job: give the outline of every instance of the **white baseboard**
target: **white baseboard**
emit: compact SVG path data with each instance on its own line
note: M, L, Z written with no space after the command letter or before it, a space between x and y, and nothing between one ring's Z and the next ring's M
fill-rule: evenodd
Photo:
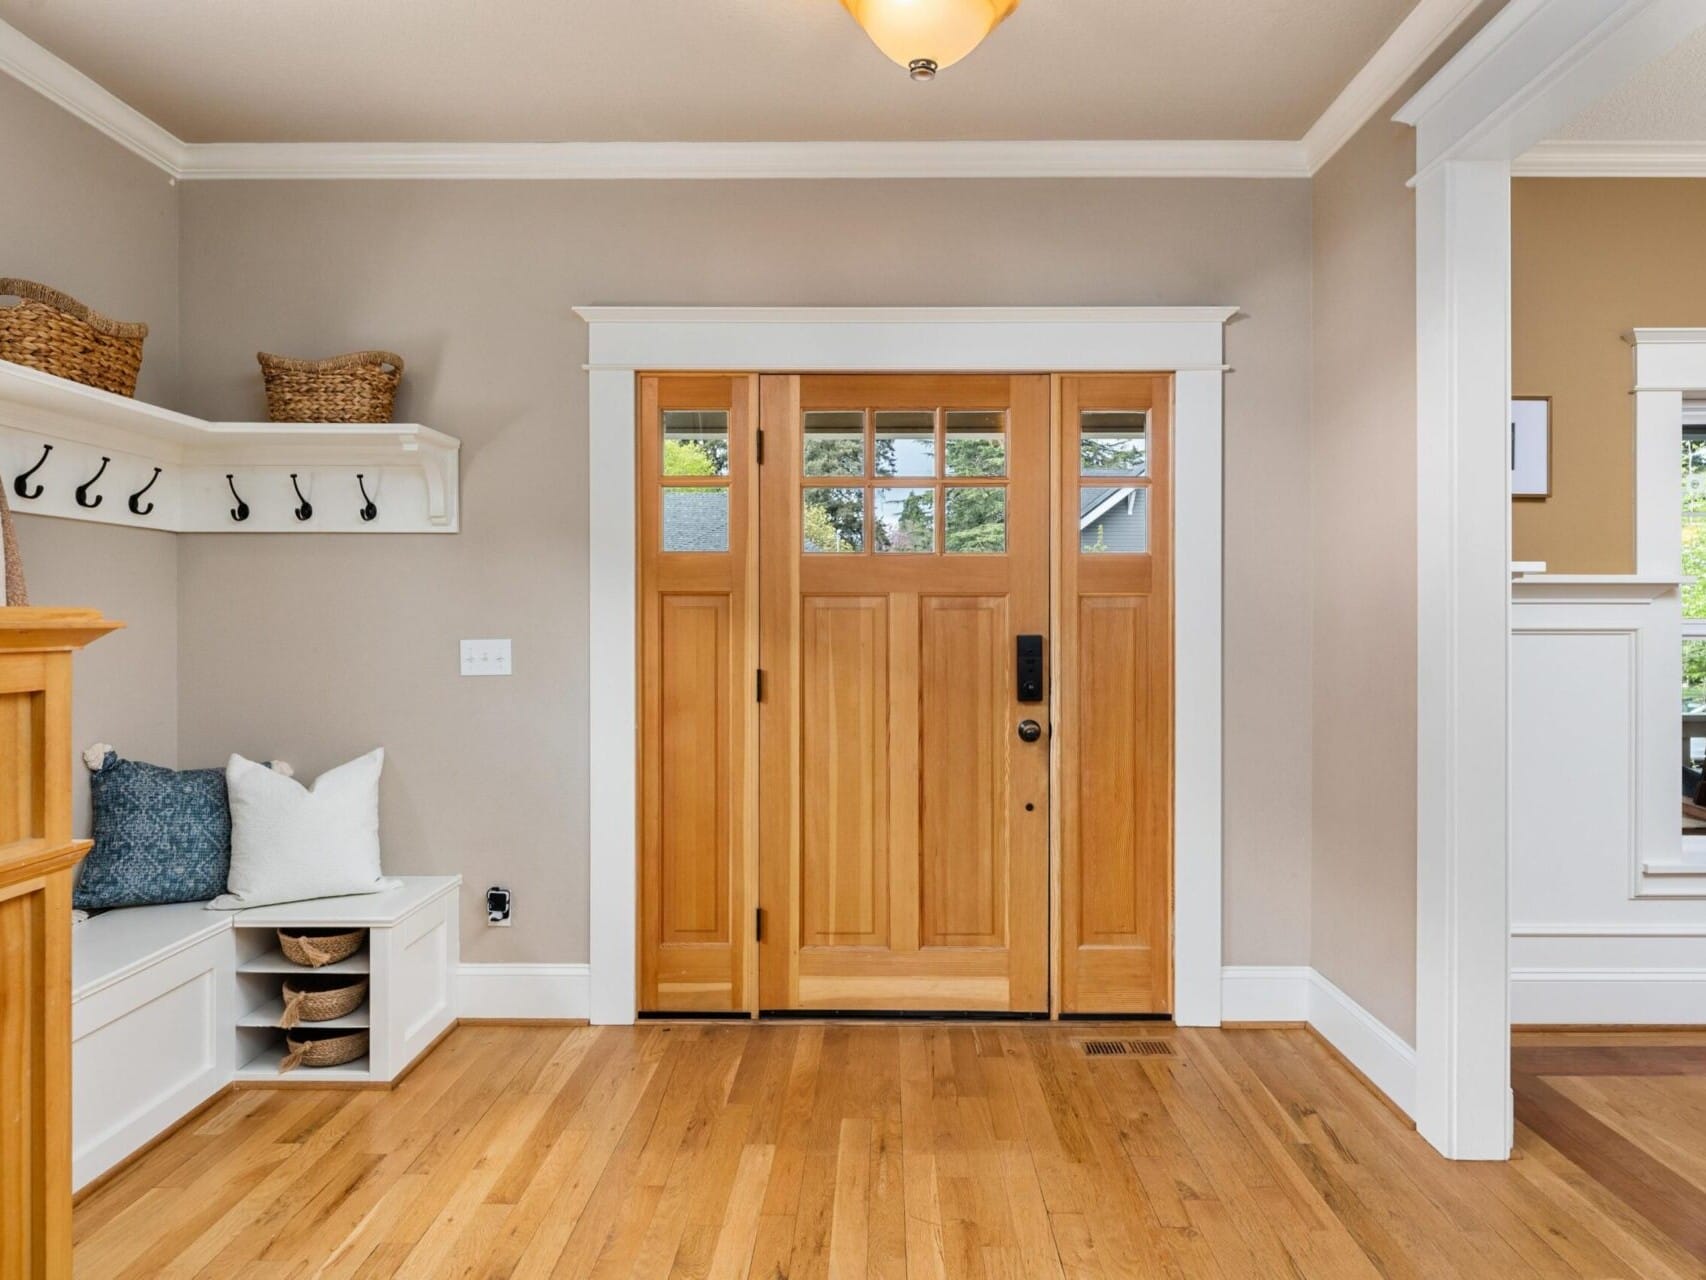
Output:
M1706 1023L1706 968L1614 967L1582 968L1524 967L1511 971L1511 1007L1514 1024L1682 1025Z
M470 1019L548 1019L577 1020L589 1017L589 966L585 964L462 964L457 968L457 1004L459 1017Z
M1313 970L1306 966L1224 966L1222 973L1222 1022L1288 1022L1303 1023L1309 1021L1310 986Z
M1223 969L1223 1019L1228 1022L1306 1022L1406 1114L1413 1115L1416 1081L1415 1049L1325 977L1309 966L1228 966Z

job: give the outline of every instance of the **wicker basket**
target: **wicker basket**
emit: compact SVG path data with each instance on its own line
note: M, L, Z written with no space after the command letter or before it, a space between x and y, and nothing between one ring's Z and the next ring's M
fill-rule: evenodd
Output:
M316 968L349 958L359 950L366 936L366 930L321 930L298 928L280 928L277 933L283 955L295 964Z
M313 1023L344 1017L358 1009L365 1002L369 981L364 977L345 978L331 975L305 975L301 977L286 977L282 986L284 1010L277 1025L288 1030L304 1022Z
M127 397L134 395L148 325L113 321L63 293L36 283L20 279L0 278L0 295L20 298L16 305L0 309L0 358Z
M280 1075L301 1066L317 1068L333 1067L346 1064L367 1054L369 1046L369 1032L365 1030L342 1032L300 1030L286 1035L286 1053L279 1065Z
M297 360L261 352L256 355L263 371L270 420L276 422L351 423L385 423L391 420L394 397L403 373L403 362L400 356L384 351L362 351L319 361Z

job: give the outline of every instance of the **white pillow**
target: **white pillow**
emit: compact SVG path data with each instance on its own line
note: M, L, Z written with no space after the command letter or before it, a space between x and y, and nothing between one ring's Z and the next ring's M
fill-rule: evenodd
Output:
M231 816L231 859L226 893L209 903L210 909L230 910L318 898L379 892L399 884L382 876L378 824L378 785L383 763L382 747L323 774L309 787L234 753L225 768Z

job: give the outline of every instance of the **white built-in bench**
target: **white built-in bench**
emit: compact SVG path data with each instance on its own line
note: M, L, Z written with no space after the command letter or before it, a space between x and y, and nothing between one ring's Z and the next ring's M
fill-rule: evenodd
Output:
M73 1170L75 1187L85 1186L232 1083L258 1085L390 1084L455 1021L455 975L459 957L457 893L461 876L404 878L401 887L381 893L230 912L208 911L202 903L123 909L97 915L73 930ZM354 957L314 972L363 972L369 975L368 1003L349 1017L313 1026L369 1028L369 1056L346 1066L278 1074L284 1036L276 1027L282 976L305 971L282 958L275 933L280 927L369 929L369 945Z

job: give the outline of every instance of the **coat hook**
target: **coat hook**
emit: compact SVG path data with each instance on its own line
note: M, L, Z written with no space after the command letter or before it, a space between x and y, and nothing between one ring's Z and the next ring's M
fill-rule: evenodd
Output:
M312 518L313 510L312 506L304 496L299 483L297 473L291 473L290 477L299 502L298 506L293 513L298 521L306 521Z
M150 501L145 507L141 505L139 500L153 485L158 479L162 471L157 465L153 470L153 475L143 487L128 498L128 505L130 510L134 515L145 516L151 513L155 504Z
M86 509L92 509L97 507L103 502L103 496L98 494L94 496L93 500L89 500L88 491L101 477L110 462L110 457L102 456L101 465L90 479L76 489L75 498L78 505Z
M357 473L358 484L364 503L359 512L361 519L365 522L369 522L375 519L378 513L378 508L366 491L363 473Z
M238 505L230 510L231 518L237 522L243 522L249 518L250 510L247 504L241 498L235 488L233 473L227 473L227 481L233 498Z
M43 447L42 456L34 466L16 476L13 483L15 493L22 499L31 500L39 498L44 490L41 484L36 485L32 492L27 482L30 477L45 464L54 446L46 443Z

